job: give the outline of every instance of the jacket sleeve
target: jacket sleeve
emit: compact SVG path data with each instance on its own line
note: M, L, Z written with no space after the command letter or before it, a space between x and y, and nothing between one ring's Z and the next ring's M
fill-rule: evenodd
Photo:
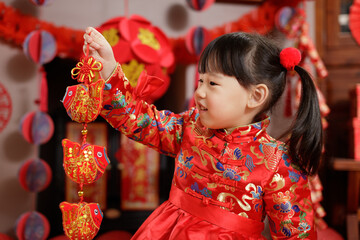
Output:
M181 144L184 121L186 121L191 111L178 114L168 111L160 111L153 105L141 100L133 94L134 90L129 81L123 74L120 64L117 64L115 70L106 82L103 94L103 107L100 114L110 125L132 139L147 145L162 153L173 157L176 156Z
M276 154L280 159L278 166L272 177L266 187L264 192L265 210L269 218L269 222L271 233L273 239L317 239L316 231L314 228L314 215L309 186L308 177L293 165L286 151L282 151L278 149Z

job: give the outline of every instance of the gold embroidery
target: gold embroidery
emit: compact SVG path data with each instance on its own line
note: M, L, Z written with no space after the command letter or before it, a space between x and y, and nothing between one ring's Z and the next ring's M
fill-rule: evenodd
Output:
M285 185L285 179L280 174L276 173L273 177L272 180L269 185L270 187L271 188L266 188L266 190L276 191L284 187Z

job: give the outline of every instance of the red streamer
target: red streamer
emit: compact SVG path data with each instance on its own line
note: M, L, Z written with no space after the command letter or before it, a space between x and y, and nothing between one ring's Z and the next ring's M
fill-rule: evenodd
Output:
M26 36L32 31L36 29L42 29L51 33L57 41L57 56L78 59L82 56L83 37L84 31L63 27L56 26L45 21L42 21L32 16L22 14L17 10L11 7L6 6L3 2L0 2L0 38L20 48ZM228 32L241 31L250 31L257 32L261 34L265 34L272 30L274 26L274 17L277 10L284 6L297 6L301 0L286 1L268 0L255 9L237 20L209 30L213 39ZM191 64L196 63L197 59L196 55L192 55L186 50L185 43L185 36L174 39L170 39L174 54L176 63L185 64ZM125 15L127 14L128 6L125 6L126 10Z

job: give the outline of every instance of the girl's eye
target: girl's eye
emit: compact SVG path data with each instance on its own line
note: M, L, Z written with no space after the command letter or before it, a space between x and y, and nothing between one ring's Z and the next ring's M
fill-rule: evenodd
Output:
M203 83L203 80L201 79L198 80L199 83Z
M208 83L212 86L218 85L214 82L212 81L211 81Z

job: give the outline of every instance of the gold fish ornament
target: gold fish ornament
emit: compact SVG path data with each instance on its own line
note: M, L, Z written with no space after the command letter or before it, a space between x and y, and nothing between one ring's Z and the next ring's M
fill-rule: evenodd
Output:
M107 156L106 148L101 146L87 144L81 145L79 143L73 142L68 139L62 139L63 153L63 165L66 175L72 180L77 183L82 184L90 184L94 182L102 176L107 166L110 162Z
M99 179L104 173L109 161L107 156L105 147L89 144L86 140L88 131L87 124L95 120L100 113L103 97L103 90L105 83L104 79L99 79L102 63L95 61L94 57L89 57L89 45L86 54L71 72L72 78L77 80L79 84L68 87L62 101L67 113L73 121L83 124L81 144L65 139L62 140L63 152L63 165L66 175L73 181L80 184L80 190L78 194L81 202L75 203L61 202L60 207L62 212L63 222L63 228L66 235L70 240L90 240L94 238L99 231L103 216L99 204L83 202L84 198L83 185L92 183Z
M80 84L67 87L66 92L63 98L62 102L65 108L67 113L72 120L81 123L88 123L93 121L97 118L100 113L101 108L102 104L103 94L103 89L106 82L102 79L90 84Z
M90 240L94 238L98 232L103 218L103 214L98 203L91 203L81 202L76 204L72 204L67 202L60 203L60 208L62 213L63 221L63 228L66 235L70 240Z

